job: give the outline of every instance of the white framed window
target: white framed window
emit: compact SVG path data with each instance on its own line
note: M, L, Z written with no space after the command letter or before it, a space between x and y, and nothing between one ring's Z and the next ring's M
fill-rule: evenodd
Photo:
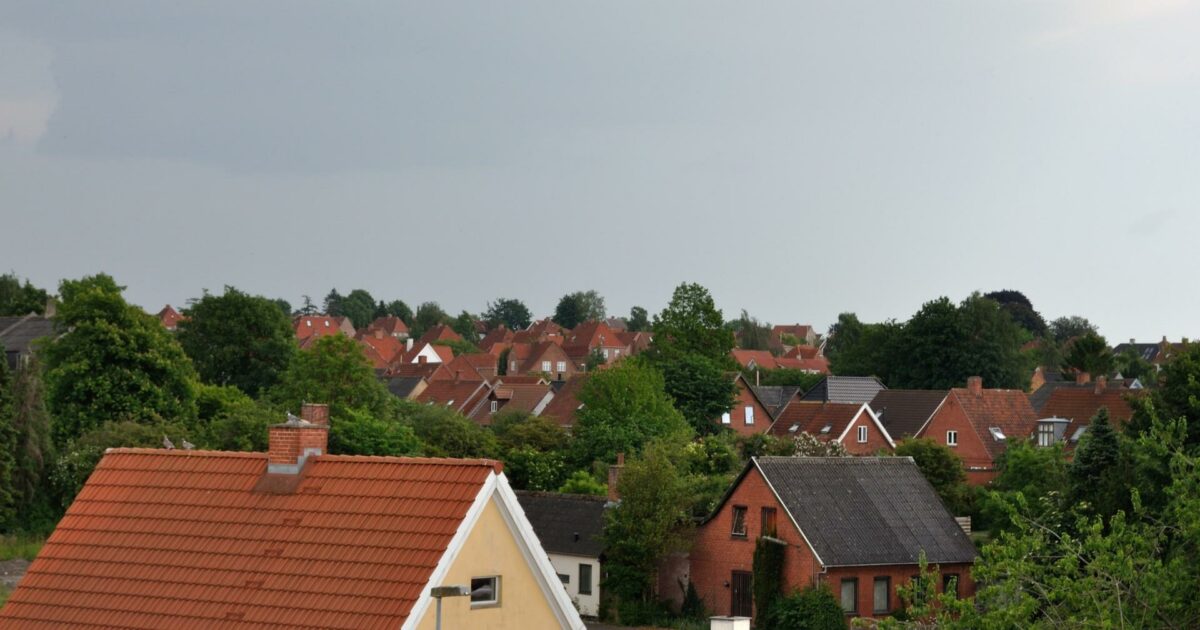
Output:
M857 439L858 443L866 443L868 440L868 427L864 425L857 428Z
M602 354L605 359L609 359L609 349L605 348L606 349L602 349Z
M566 371L566 361L558 361L556 367L556 372L562 373Z
M472 608L491 606L498 606L500 603L500 576L488 576L486 577L478 577L472 578L470 586L471 590L470 597Z
M494 400L490 402L490 412L494 414L498 411L498 401Z
M543 373L544 372L549 373L551 368L551 362L547 360L541 363Z
M731 417L730 413L726 412L721 415L721 423L727 425L731 423Z
M745 418L745 424L749 425L753 425L755 421L754 412L754 406L745 406L744 410Z
M958 432L953 430L946 432L946 444L949 446L956 446L958 443Z

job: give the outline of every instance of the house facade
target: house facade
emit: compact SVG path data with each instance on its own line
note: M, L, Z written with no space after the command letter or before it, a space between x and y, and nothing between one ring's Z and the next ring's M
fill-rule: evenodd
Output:
M601 564L603 552L602 536L607 499L603 497L542 492L518 491L517 496L559 579L582 615L592 617L599 616L601 596Z
M770 427L770 433L781 438L790 438L799 433L806 433L823 442L835 442L841 444L849 455L874 455L884 451L895 451L895 442L868 404L830 403L795 400L786 406Z
M734 378L737 391L735 403L730 411L722 414L719 418L714 419L714 423L722 427L730 429L740 435L749 435L768 432L772 421L769 408L759 399L757 394L739 372Z
M840 600L849 620L854 617L877 618L890 615L903 606L896 589L918 575L921 552L940 575L938 589L955 588L962 597L974 594L970 571L977 551L910 458L878 457L764 457L752 459L718 506L698 529L690 555L689 577L708 610L715 615L753 616L753 558L756 539L765 536L781 541L785 548L782 580L785 591L826 584Z
M1025 393L1019 390L984 389L981 377L969 377L966 388L953 388L916 437L925 437L950 448L962 459L968 482L974 485L986 485L998 475L996 461L1006 448L1008 439L1024 440L1034 436L1038 418Z

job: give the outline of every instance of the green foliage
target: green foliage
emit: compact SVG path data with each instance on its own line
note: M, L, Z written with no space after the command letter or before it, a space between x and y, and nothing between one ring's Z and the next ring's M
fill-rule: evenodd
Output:
M731 361L727 358L722 360L715 360L702 354L690 352L686 353L659 353L649 358L649 362L663 374L665 391L670 395L674 405L698 434L712 433L721 430L714 420L730 410L736 402L737 388L729 369Z
M458 356L462 354L472 354L480 352L479 348L473 343L467 340L449 339L441 339L433 342L431 345L444 346L450 348L454 356Z
M554 491L565 483L568 470L565 451L543 451L528 447L521 447L508 450L503 456L505 471L514 488L538 491Z
M16 559L23 559L32 562L40 551L46 540L45 536L36 534L20 534L16 535L6 535L0 538L0 561L6 561Z
M737 438L737 445L742 461L748 460L753 457L768 456L791 456L795 454L796 444L794 440L776 437L767 433L759 434L744 435Z
M478 340L478 334L476 330L476 317L464 309L458 316L451 320L449 324L452 330L459 334L467 343L474 347L474 341Z
M1126 378L1141 379L1144 385L1154 385L1157 379L1157 368L1151 363L1143 358L1135 348L1128 348L1121 353L1113 355L1113 370Z
M70 441L62 447L50 473L50 483L62 509L69 507L107 449L125 447L160 448L164 437L168 437L177 445L181 445L183 440L195 441L196 437L180 424L159 423L149 424L130 421L106 422Z
M847 624L845 614L836 596L825 586L810 586L801 590L795 591L779 600L768 613L766 619L760 620L761 627L770 630L844 630Z
M13 527L17 511L18 497L13 486L13 479L16 474L17 462L14 454L18 445L18 435L14 426L16 410L15 389L12 375L9 370L7 361L3 359L3 346L0 346L0 529L7 531Z
M401 300L396 300L386 303L383 315L389 315L397 317L403 321L407 325L411 326L414 317L413 312L409 306Z
M842 443L833 440L823 441L808 432L798 432L791 439L794 451L793 456L826 457L842 457L850 455Z
M298 314L308 316L318 314L319 310L309 295L303 295L301 308L299 309Z
M179 323L177 339L195 366L202 381L218 385L232 385L253 396L274 385L296 352L294 334L288 316L275 304L264 297L252 296L227 286L222 296L207 294L185 311L187 318Z
M532 313L524 303L518 299L500 298L493 302L489 302L488 307L482 318L487 324L490 329L502 324L511 330L522 330L528 327L532 320Z
M321 336L310 348L297 353L277 384L269 393L271 400L286 410L298 410L303 402L330 404L331 416L340 416L346 409L363 409L378 417L389 416L394 399L375 376L374 370L356 341L344 335Z
M43 314L49 297L47 291L33 286L27 278L23 285L17 276L11 272L0 276L0 316L22 316L31 313Z
M189 422L195 415L196 375L191 363L174 338L153 318L125 302L118 287L111 277L101 274L76 281L64 280L59 287L62 301L56 316L56 325L64 334L44 344L46 399L54 419L53 434L56 444L61 445L109 421L129 421L153 424L168 421Z
M558 492L563 493L602 496L607 495L607 488L606 484L596 480L592 474L584 470L578 470L570 474L562 485L558 488Z
M761 620L771 618L770 612L778 604L784 593L784 579L783 572L787 546L785 542L759 537L756 541L752 564L752 577L754 609Z
M1117 433L1110 424L1108 410L1102 407L1092 419L1087 431L1080 441L1073 460L1067 469L1070 486L1070 501L1085 511L1107 519L1126 506L1126 472Z
M639 306L632 306L626 325L626 330L630 332L639 332L649 330L650 326L647 309Z
M1065 490L1069 487L1067 471L1068 463L1061 443L1046 447L1041 447L1031 440L1010 440L1006 449L997 460L998 475L991 485L992 493L982 495L979 502L980 512L973 524L976 528L986 527L994 532L1011 530L1013 526L1006 507L1016 500L1018 494L1028 507L1030 515L1036 513L1043 522L1059 521L1058 517L1064 504Z
M605 319L606 315L605 300L595 290L573 292L563 296L556 307L552 320L564 328L571 329L586 321L599 321Z
M587 355L585 359L585 371L592 372L607 364L608 359L604 355L600 348L593 348Z
M641 456L627 461L618 483L621 500L615 508L606 511L604 539L607 561L605 587L616 598L623 623L638 623L646 605L654 603L652 580L660 561L670 553L684 549L692 526L689 511L692 501L689 482L680 462L681 454L678 445L667 442L657 441L647 445Z
M564 449L568 442L568 436L565 430L555 422L545 417L535 416L525 412L501 411L493 417L492 429L500 446L505 449L510 449L527 447L547 451Z
M497 365L498 369L497 374L500 376L506 376L509 362L510 348L504 348L501 352L498 357Z
M747 311L743 309L739 318L731 323L739 347L748 350L768 350L770 345L770 334L772 329L770 323L764 323L749 315Z
M891 376L892 357L896 355L894 348L898 341L902 325L890 321L877 324L869 324L860 322L854 313L843 313L838 316L838 321L831 329L825 353L830 362L830 369L836 375L859 376L877 376L887 383Z
M231 386L200 385L197 395L198 422L195 431L198 447L206 449L217 450L262 452L268 449L268 427L272 424L283 422L285 418L284 413L252 399L239 389Z
M974 294L957 307L945 297L925 304L902 328L893 353L889 356L890 374L889 386L922 389L942 389L963 386L969 376L981 376L986 386L1022 390L1028 378L1029 366L1021 352L1024 337L1022 331L995 302Z
M437 325L445 323L451 319L449 317L437 302L429 301L419 305L414 316L409 324L411 336L417 338L424 334L427 330Z
M330 422L329 449L331 453L353 455L398 456L416 455L422 452L423 446L411 427L394 418L379 418L364 410L358 409L347 409L336 417L331 417Z
M780 368L766 370L757 368L753 370L744 369L740 371L748 383L764 386L797 386L803 391L809 390L824 378L823 374L806 372L798 369Z
M910 456L950 511L956 514L964 514L967 508L967 494L966 477L961 459L949 448L929 438L907 440L900 444L895 451L896 456Z
M399 401L398 417L414 431L425 447L426 456L441 457L474 458L496 458L499 454L499 445L493 433L443 405L424 405L409 401Z
M286 318L290 318L292 314L292 308L290 302L282 298L277 298L270 301Z
M684 283L677 287L669 304L663 311L653 318L654 340L646 353L657 362L668 361L679 355L694 354L707 358L717 364L732 369L730 353L734 346L733 334L724 327L722 313L716 306L708 290L701 285Z
M1061 365L1061 370L1067 374L1078 372L1083 372L1098 376L1104 376L1111 373L1114 363L1114 358L1104 338L1093 332L1089 332L1076 338L1069 344Z
M982 297L996 301L1007 314L1020 326L1035 337L1040 337L1046 334L1049 329L1044 319L1033 307L1032 303L1022 292L1013 290L1002 290L987 293Z
M48 471L55 457L51 436L51 419L46 406L40 366L36 357L16 374L12 389L11 427L15 435L13 456L15 461L11 486L17 509L16 522L27 531L42 532L52 529L58 515L58 507L52 503L47 481Z
M506 474L515 488L548 491L557 489L564 483L567 473L566 456L567 434L558 424L548 419L521 412L501 412L494 417L492 428L503 454L502 458L506 465Z
M1160 386L1152 391L1148 399L1134 400L1135 413L1129 427L1135 433L1145 433L1152 425L1155 417L1171 420L1181 418L1186 419L1188 446L1194 448L1200 445L1200 343L1191 343L1176 351L1159 376Z
M366 327L375 318L376 302L370 293L362 289L355 289L345 296L341 296L334 288L327 296L325 300L325 310L327 315L334 316L344 316L350 318L352 324L356 329Z
M576 413L576 424L574 428L573 461L582 468L596 461L611 463L615 461L617 453L635 454L650 440L657 437L667 437L680 442L686 441L690 432L682 416L672 405L663 388L663 378L658 372L635 361L622 361L607 369L595 372L580 389L577 397L584 407Z
M1049 333L1059 345L1073 338L1097 333L1097 327L1085 318L1078 316L1064 316L1053 320L1049 325Z

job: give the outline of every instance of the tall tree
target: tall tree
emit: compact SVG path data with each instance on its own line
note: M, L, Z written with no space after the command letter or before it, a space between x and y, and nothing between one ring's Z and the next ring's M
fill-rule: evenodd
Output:
M292 314L292 308L290 302L282 298L277 298L271 301L280 311L285 317L290 318Z
M996 302L974 294L957 307L945 297L927 303L903 327L889 363L892 372L888 385L896 387L927 389L939 389L960 386L971 376L981 376L989 387L1021 389L1025 386L1028 362L1021 352L1022 332Z
M1079 336L1068 342L1061 368L1064 373L1086 373L1096 376L1106 376L1112 371L1114 364L1114 357L1104 338L1092 331Z
M49 297L46 291L32 285L27 278L23 285L14 273L0 275L0 316L20 316L32 313L43 314Z
M357 330L366 327L373 319L375 315L375 301L369 292L362 289L354 289L340 301L339 315L349 317L353 325Z
M630 311L630 315L627 321L626 329L630 332L639 332L649 330L650 324L647 310L640 306L633 306Z
M41 366L36 356L17 373L12 390L12 427L15 432L15 466L12 477L12 490L17 503L17 517L23 528L33 531L40 531L52 528L57 515L49 496L47 479L49 470L54 458L54 452L51 440L51 419L45 403Z
M738 347L747 350L769 350L771 327L769 323L760 322L757 318L751 316L744 308L739 318L732 322L732 327L735 333Z
M723 317L708 290L699 284L684 283L677 287L668 306L653 318L654 340L650 349L651 354L695 353L715 361L733 363L730 353L734 347L734 339L732 333L724 327Z
M419 337L425 333L428 329L440 324L447 322L450 318L437 302L429 301L419 305L410 325L410 332L413 337Z
M1081 336L1091 333L1097 333L1097 327L1085 318L1080 316L1064 316L1053 320L1049 325L1049 331L1056 341L1060 344L1072 338Z
M460 335L466 343L473 347L479 338L476 328L476 317L464 309L457 317L450 321L450 328Z
M219 385L233 385L253 397L275 384L297 350L289 318L273 302L263 297L249 295L227 285L223 295L206 294L185 311L187 318L179 323L177 339L194 364L202 381Z
M47 400L54 419L54 439L60 445L108 421L131 421L148 424L170 421L189 421L195 414L196 373L190 361L177 342L157 320L125 302L121 288L107 275L102 274L77 280L64 280L60 285L62 300L54 320L62 334L44 346L46 371Z
M1047 333L1048 327L1044 319L1033 307L1032 303L1022 292L1014 290L1002 290L986 293L983 297L996 301L1007 314L1021 327L1035 337L1041 337Z
M946 505L948 509L960 514L965 512L967 488L965 472L962 461L954 451L930 438L905 440L896 448L895 455L903 457L911 457Z
M854 313L842 313L831 328L826 347L825 353L830 362L831 371L836 375L855 376L877 376L885 382L890 382L893 369L893 358L897 354L894 349L903 326L892 321L874 324L861 322Z
M1070 500L1077 504L1086 504L1089 512L1107 519L1125 506L1125 477L1122 469L1121 450L1117 434L1110 423L1108 410L1102 407L1093 418L1076 451L1075 456L1067 469L1070 483Z
M286 409L298 410L303 402L330 404L331 417L339 417L352 408L365 410L380 418L389 416L392 411L393 397L375 376L374 371L358 342L344 335L321 336L310 348L297 353L270 394L271 399Z
M302 295L302 305L299 314L309 316L317 314L318 310L315 304L309 295Z
M325 314L331 316L340 316L344 315L342 308L343 297L334 287L327 295L324 299L323 306Z
M636 454L651 438L669 436L684 440L690 432L683 417L673 406L665 390L662 376L655 370L632 361L624 361L592 374L580 389L577 396L582 405L578 411L573 440L574 459L580 468L586 468L596 461L612 464L618 453Z
M1166 420L1181 419L1186 420L1187 446L1194 448L1200 444L1200 343L1193 342L1178 350L1163 368L1160 377L1160 386L1152 390L1150 396L1133 400L1135 411L1129 427L1137 434L1148 434L1156 417Z
M560 299L552 320L565 328L572 329L582 322L603 320L607 315L604 298L594 290L571 292Z
M18 445L18 435L14 426L16 410L15 390L14 381L6 360L0 360L0 529L7 531L13 526L17 512L18 497L13 487L16 466L15 455ZM0 346L0 356L3 356L3 346Z
M413 312L409 306L403 301L398 299L387 303L386 308L386 314L394 316L399 318L407 325L411 326L413 322Z
M526 305L518 299L500 298L493 302L489 302L488 307L482 317L490 329L502 324L511 330L522 330L528 327L532 320L532 314Z

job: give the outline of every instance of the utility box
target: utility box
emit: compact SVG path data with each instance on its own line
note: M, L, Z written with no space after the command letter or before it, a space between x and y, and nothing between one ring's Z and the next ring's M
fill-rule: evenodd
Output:
M751 630L751 618L746 617L718 616L710 618L710 630Z

